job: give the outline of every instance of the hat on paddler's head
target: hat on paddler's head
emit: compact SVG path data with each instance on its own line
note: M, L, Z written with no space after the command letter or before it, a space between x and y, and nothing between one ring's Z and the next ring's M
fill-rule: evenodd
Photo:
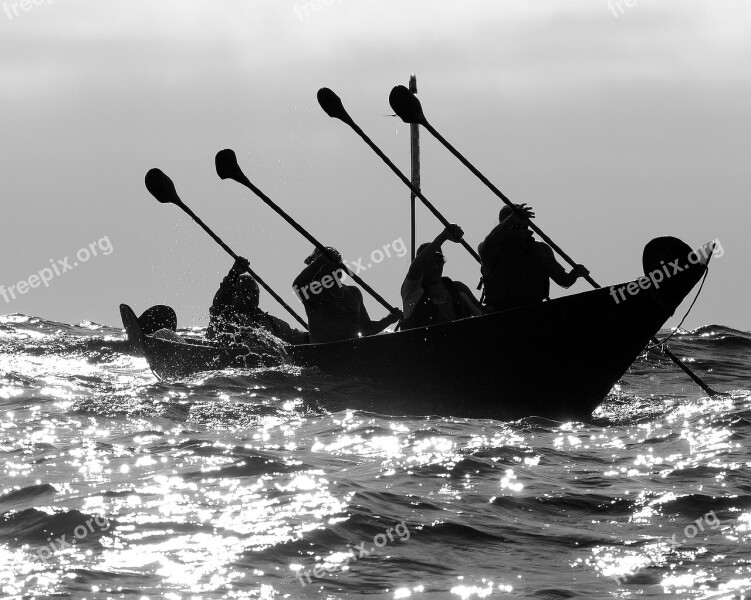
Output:
M332 247L326 247L326 250L331 254L332 254L337 261L340 262L342 261L342 256L341 254L336 248Z
M417 258L422 251L430 245L430 241L422 244L417 248L415 256ZM444 261L445 263L445 257L441 249L440 248L436 251L435 256L441 257Z
M309 265L317 259L323 252L318 248L316 248L311 255L306 258L304 262ZM325 247L329 254L333 255L336 261L341 263L342 261L341 253L333 247Z

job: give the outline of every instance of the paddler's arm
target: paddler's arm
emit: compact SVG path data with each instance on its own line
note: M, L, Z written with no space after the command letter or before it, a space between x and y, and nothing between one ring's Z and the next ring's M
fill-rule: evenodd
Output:
M538 247L548 275L555 283L564 288L570 288L579 278L587 276L589 272L583 265L579 264L569 272L566 272L565 268L556 261L552 248L541 242L538 242Z
M395 308L389 315L378 321L371 320L362 300L362 294L358 288L352 288L353 292L358 294L361 306L360 311L360 333L364 336L374 335L381 332L390 325L397 322L402 316L402 312Z
M306 267L294 280L292 286L297 296L303 303L317 296L308 289L311 283L318 280L319 273L324 266L332 264L332 261L323 253L314 254L309 258L313 257Z
M214 297L210 312L217 312L226 306L232 304L235 286L240 275L245 272L249 266L249 261L242 257L238 257L230 270L221 283L219 288Z
M288 344L301 344L310 342L309 334L291 327L288 323L276 317L269 315L269 320L273 322L273 334Z
M508 219L498 225L486 236L485 240L478 245L478 253L480 256L483 264L494 259L499 254L502 241L510 227L509 219Z
M301 289L303 287L310 284L312 282L323 264L323 257L320 257L305 267L301 273L297 276L293 282L293 288Z
M464 301L468 311L471 316L479 316L484 314L482 306L468 287L462 282L455 281L454 284L458 289L460 296Z
M402 303L404 318L409 318L420 300L424 292L422 288L420 280L410 280L409 278L405 278L400 291Z
M463 231L459 225L454 224L450 224L426 247L421 251L410 265L406 278L412 281L421 279L423 272L431 263L436 253L440 250L443 243L447 240L458 242L463 238Z
M529 207L523 206L524 215L528 215L524 219L514 214L510 216L496 226L478 246L478 252L483 263L496 259L505 245L507 245L507 238L510 231L514 228L522 225L526 219L533 218L534 214Z

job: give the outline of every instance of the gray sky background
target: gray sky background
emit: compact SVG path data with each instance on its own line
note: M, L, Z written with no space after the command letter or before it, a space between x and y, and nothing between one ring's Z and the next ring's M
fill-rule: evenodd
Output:
M639 276L643 245L657 235L676 235L693 246L719 237L726 255L713 261L706 287L686 325L719 323L750 330L749 293L751 154L751 4L740 0L633 0L609 7L607 0L473 0L335 0L327 5L282 0L164 1L46 0L13 13L13 0L0 15L0 167L2 194L0 283L8 287L69 255L106 236L114 248L109 256L97 256L8 303L0 296L0 314L19 312L72 323L88 320L119 325L118 304L126 301L138 311L161 302L176 307L181 325L204 324L215 288L232 263L228 256L176 207L158 204L144 189L143 176L156 165L172 177L185 202L300 312L290 284L312 247L264 204L236 183L219 181L212 160L219 149L234 147L249 178L323 242L337 246L346 258L357 259L397 239L409 242L409 192L352 131L322 113L314 95L322 85L336 90L356 122L407 172L409 165L409 128L389 115L388 91L416 72L421 100L429 121L515 201L533 204L539 226L605 286ZM500 202L434 140L423 133L423 191L446 216L464 227L467 240L475 247L496 222ZM385 260L360 275L395 305L408 257ZM475 287L479 268L460 246L448 246L446 274ZM441 226L425 209L419 209L419 242L434 238ZM261 306L280 316L285 314L264 292ZM370 316L381 318L385 311L369 300ZM582 281L566 294L589 289Z

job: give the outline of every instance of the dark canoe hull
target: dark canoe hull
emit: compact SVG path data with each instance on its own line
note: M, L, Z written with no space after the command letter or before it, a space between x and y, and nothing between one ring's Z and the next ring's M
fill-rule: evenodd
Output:
M659 289L642 290L617 302L608 287L529 306L436 326L333 343L289 346L287 351L298 365L314 366L331 373L369 378L382 390L358 405L347 399L348 406L393 415L440 414L463 417L512 419L532 415L558 419L582 418L590 415L664 324L707 269L699 263L666 280ZM142 335L145 356L158 377L181 377L194 371L244 365L239 351L165 341Z
M202 371L223 369L231 367L245 368L258 365L257 356L252 354L244 346L222 347L206 342L179 343L174 341L156 338L151 335L144 335L135 314L128 305L123 304L119 308L128 339L137 353L145 357L155 375L161 379L179 379Z

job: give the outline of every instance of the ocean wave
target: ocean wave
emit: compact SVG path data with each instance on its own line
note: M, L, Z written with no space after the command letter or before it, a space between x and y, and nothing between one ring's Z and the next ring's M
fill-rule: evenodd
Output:
M111 525L110 521L106 519L106 529L101 526L94 526L95 523L102 522L102 517L98 516L85 514L78 510L56 510L49 512L34 508L28 508L20 511L7 513L0 515L0 540L11 545L19 545L28 544L45 546L49 542L64 536L71 540L79 539L89 542L95 541L103 535L110 529ZM80 535L81 527L89 533Z

